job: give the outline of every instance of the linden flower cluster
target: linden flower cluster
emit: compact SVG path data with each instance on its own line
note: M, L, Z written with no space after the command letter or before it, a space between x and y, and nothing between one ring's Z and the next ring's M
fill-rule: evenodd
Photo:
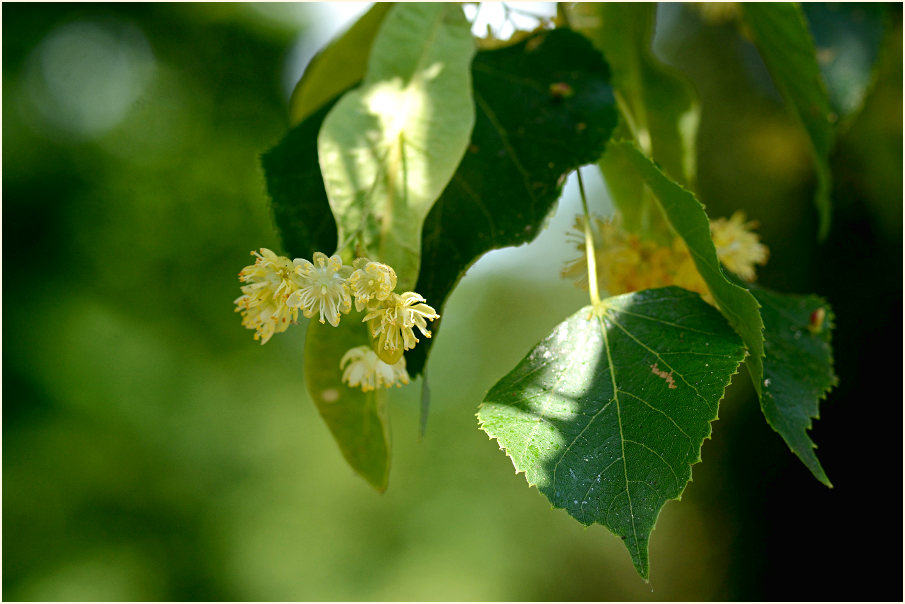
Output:
M594 244L599 288L612 296L651 288L675 285L699 293L706 301L713 302L706 284L701 277L683 240L677 236L671 245L664 246L624 231L618 223L594 218L591 227ZM757 226L755 222L746 222L744 212L738 211L729 219L718 218L710 222L711 234L719 260L728 269L746 281L753 281L756 277L754 266L765 264L768 258L768 248L762 244L753 229ZM582 256L567 264L562 273L563 277L574 278L579 286L587 288L588 284L586 255ZM575 228L581 236L577 249L584 250L584 219L580 215L576 220Z
M236 312L242 313L242 326L255 330L254 338L264 344L276 333L283 332L296 321L300 311L307 318L318 316L318 322L338 326L342 314L350 314L353 298L356 311L366 313L362 321L367 323L374 347L360 346L349 350L340 361L344 381L351 387L359 386L365 391L409 383L403 352L414 347L419 341L412 328L417 328L424 337L431 338L426 321L440 318L435 310L425 303L424 298L415 292L395 293L397 276L390 266L363 258L356 259L351 267L344 265L339 255L328 256L316 251L312 262L302 259L291 260L262 247L259 252L251 252L256 261L239 272L243 295L235 300Z

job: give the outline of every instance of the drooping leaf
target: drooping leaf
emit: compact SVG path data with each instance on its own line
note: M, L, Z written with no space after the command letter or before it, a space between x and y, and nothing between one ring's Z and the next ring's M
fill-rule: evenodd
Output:
M319 52L309 63L302 77L294 89L289 105L290 123L296 125L343 92L359 82L364 77L371 46L379 28L393 3L385 2L377 2L345 32Z
M745 353L743 344L721 315L696 294L670 286L606 299L597 314L588 306L561 323L488 393L478 412L481 428L504 448L516 468L558 508L562 508L583 524L600 523L624 540L639 575L649 577L648 542L661 508L668 500L679 498L691 476L691 466L699 461L703 440L709 437L724 391Z
M752 287L751 291L760 303L765 327L765 351L763 388L760 399L762 410L770 426L780 434L790 448L804 463L817 479L827 486L832 486L814 452L815 446L807 433L811 426L811 419L819 417L818 403L838 381L833 368L832 348L830 343L833 324L833 314L828 304L817 296L800 296L774 293L758 287Z
M317 147L317 135L324 119L338 99L334 98L297 126L291 129L277 145L262 155L261 161L276 223L285 249L290 257L311 259L315 251L331 254L337 249L337 232L336 223L330 210L318 162Z
M620 141L611 144L607 152L620 153L626 166L631 165L641 177L654 194L675 232L683 239L689 250L698 271L705 282L718 306L731 325L742 338L749 350L747 365L755 388L760 395L763 378L763 360L764 350L763 321L760 315L758 302L748 290L730 281L723 272L710 233L710 224L703 206L692 193L683 188L668 177L630 142Z
M884 19L888 6L884 3L803 3L802 8L815 41L818 63L827 87L831 109L842 119L851 117L860 110L866 95L876 75L874 69L879 54L884 32Z
M739 3L745 23L753 34L754 41L778 89L807 132L816 168L817 182L815 201L820 217L819 235L822 240L827 234L830 226L831 216L830 196L832 183L828 157L833 144L835 114L831 111L827 90L818 65L814 42L809 32L801 7L798 3L747 3Z
M352 468L377 490L382 492L387 488L390 450L389 421L386 406L386 395L384 390L365 392L348 386L341 381L340 362L346 351L356 346L369 344L366 325L348 316L336 327L321 324L313 319L309 321L303 360L305 380L308 393L331 432L345 458Z
M565 176L578 167L598 160L617 120L607 64L586 38L565 28L538 33L514 46L478 53L472 65L477 117L470 148L455 175L425 221L422 248L422 268L416 288L438 311L468 267L489 250L531 242L559 197ZM424 340L405 355L411 376L421 372L432 340ZM435 332L442 321L442 317L431 326Z
M460 5L452 3L398 3L389 10L374 40L364 81L359 87L346 93L326 116L318 137L318 156L328 198L338 226L340 246L353 237L369 256L391 265L397 273L401 292L412 288L419 272L422 222L456 170L469 143L474 120L471 79L471 63L475 50L468 23Z

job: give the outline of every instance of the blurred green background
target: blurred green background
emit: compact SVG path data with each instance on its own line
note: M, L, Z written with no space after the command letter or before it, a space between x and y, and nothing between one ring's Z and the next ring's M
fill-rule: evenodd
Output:
M579 208L571 182L550 227L530 246L492 254L472 268L446 306L429 367L432 407L425 439L418 441L419 382L391 396L394 448L389 491L379 496L349 470L305 393L300 364L304 327L293 328L261 348L240 325L231 302L239 295L237 273L253 248L281 249L269 212L258 155L278 141L287 128L287 98L303 60L335 29L337 16L314 5L172 4L5 4L3 13L3 599L17 600L901 600L902 92L901 5L890 5L879 74L865 109L842 133L833 156L835 220L829 241L817 244L813 173L802 132L785 110L753 48L730 22L708 21L686 4L661 7L657 44L661 57L688 74L702 98L698 190L713 217L741 208L757 221L773 255L759 281L780 291L822 294L837 311L836 361L840 382L811 433L835 489L821 487L764 422L745 374L737 376L682 502L667 504L652 538L650 586L638 579L620 540L599 526L585 529L526 485L494 443L478 430L474 413L485 392L558 322L584 303L587 295L557 277L563 261L575 255L563 238ZM590 202L604 213L609 204L598 181Z

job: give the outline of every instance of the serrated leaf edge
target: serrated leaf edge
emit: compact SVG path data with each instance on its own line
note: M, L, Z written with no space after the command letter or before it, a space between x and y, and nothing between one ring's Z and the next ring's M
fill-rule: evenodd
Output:
M669 501L680 501L688 486L694 480L694 466L703 462L702 455L704 441L712 440L713 428L713 423L719 420L719 407L726 395L726 390L731 384L734 377L740 373L739 369L749 353L748 347L742 343L746 355L738 361L735 371L728 376L722 388L723 393L716 405L716 416L708 421L708 433L703 439L696 458L689 465L691 475L683 486L678 496L666 500L656 513L650 534L652 536L662 511ZM529 488L534 488L549 501L552 509L561 509L586 528L598 523L617 538L621 537L606 525L596 521L585 523L571 515L566 508L555 504L541 492L537 484L528 479L527 470L520 470L513 455L507 447L501 443L497 435L493 434L485 425L485 421L480 418L481 411L485 406L486 400L482 400L475 415L478 420L478 428L487 435L489 440L496 440L499 450L503 451L513 464L515 475L524 474ZM649 583L649 577L650 563L644 571L635 567L645 583ZM536 348L547 336L543 337L530 350ZM494 386L491 386L484 395L485 399Z

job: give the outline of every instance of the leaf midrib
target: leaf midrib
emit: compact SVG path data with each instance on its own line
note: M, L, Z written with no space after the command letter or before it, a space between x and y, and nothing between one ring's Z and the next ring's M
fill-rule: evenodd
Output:
M612 358L606 327L601 315L608 310L597 311L595 308L594 313L603 336L603 342L607 357L607 361L610 371L614 401L616 405L619 432L622 463L624 471L625 487L626 494L628 499L633 538L637 559L640 564L641 556L630 490L629 480L627 473L627 463L625 455L625 439L621 415L621 402L618 395L619 391L616 380L616 373Z

